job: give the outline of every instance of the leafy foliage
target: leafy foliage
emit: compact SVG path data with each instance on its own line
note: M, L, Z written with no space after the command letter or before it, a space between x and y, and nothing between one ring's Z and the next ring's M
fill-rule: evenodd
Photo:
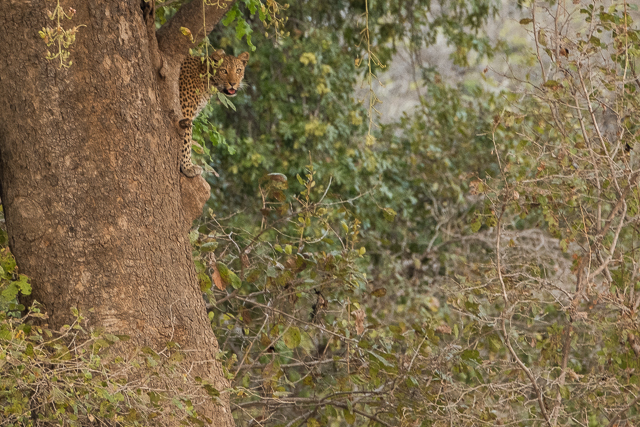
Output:
M468 178L498 172L489 136L476 136L491 129L485 118L499 113L505 102L474 85L462 89L450 88L433 74L434 83L424 95L422 109L382 128L374 145L366 137L366 110L351 94L361 72L355 65L359 22L340 17L340 13L362 13L342 3L343 10L327 14L322 3L303 8L291 7L287 29L291 36L271 45L263 39L247 70L247 96L235 98L237 113L214 107L212 113L226 142L234 150L216 150L212 166L223 172L221 180L211 179L213 191L209 211L194 234L196 267L209 302L210 316L226 358L229 378L234 380L235 411L241 424L256 419L276 425L326 425L333 422L393 424L405 414L407 422L421 418L441 383L424 380L425 371L436 371L445 376L461 360L453 346L441 349L437 343L454 330L437 297L432 294L417 296L434 281L405 279L406 261L420 264L425 252L454 268L461 260L446 253L447 243L437 231L440 224L453 220L464 229L470 205L466 196ZM231 31L216 35L211 44L228 49L236 44ZM394 47L383 44L379 56L388 59ZM342 25L329 27L324 25L326 19L335 19ZM449 273L435 269L440 281ZM424 169L423 164L435 164L433 169Z
M175 420L194 425L202 425L206 419L194 408L203 397L202 389L215 400L220 393L201 379L188 377L188 367L179 365L183 358L177 345L171 342L159 354L147 347L128 357L113 356L121 343L129 340L127 336L110 334L98 329L87 331L84 317L74 308L75 321L56 332L42 325L48 317L37 304L33 305L23 317L17 316L25 308L17 302L17 297L30 294L30 286L25 275L19 275L18 280L8 279L16 274L16 262L6 247L1 252L3 288L0 297L0 410L3 426L29 426L52 425L78 426L95 424L132 426L153 425L174 425ZM181 378L182 390L167 390L165 385L170 378Z
M637 79L625 80L625 74L635 75L634 40L639 39L625 5L577 6L574 12L582 18L568 26L561 37L551 37L554 23L535 32L536 59L542 67L535 78L524 76L531 90L494 120L492 139L499 146L505 133L518 135L522 138L516 150L500 155L500 175L475 182L475 192L484 196L483 210L477 213L471 227L486 239L492 234L493 262L475 274L462 276L453 288L460 297L473 287L477 306L465 307L459 296L455 306L471 320L467 324L477 336L483 331L496 337L494 352L509 357L499 363L489 362L491 345L484 348L482 375L493 384L506 384L506 378L496 374L497 367L518 373L518 383L528 387L533 398L525 403L519 395L493 394L492 399L501 398L504 405L495 420L513 419L524 414L545 425L567 425L578 419L589 425L636 424L638 416L633 397L637 392L636 364L637 356L635 314L638 304L636 270L637 160L629 152L638 138L636 126L627 118L637 116ZM536 10L531 9L532 18L520 21L522 25L536 24ZM482 309L492 304L493 310Z
M290 8L289 37L272 44L253 38L259 48L248 69L246 97L237 100L238 113L212 108L219 131L235 153L217 150L212 163L223 177L213 179L209 214L199 222L196 249L201 274L213 280L207 289L211 319L227 361L228 376L234 381L234 411L240 424L254 420L267 425L491 425L513 423L520 425L611 425L636 422L637 301L635 231L637 166L627 153L635 145L638 85L635 78L635 31L624 6L576 6L575 13L545 3L554 21L542 21L535 8L523 8L533 49L517 51L521 64L540 63L538 72L514 64L507 76L518 90L497 93L476 81L452 88L434 69L422 68L421 106L414 112L382 126L373 141L366 138L366 108L350 95L361 71L352 58L364 55L358 43L357 3L311 4ZM432 19L435 13L408 19L409 3L380 5L370 5L377 55L388 63L398 40L410 40L409 51L435 40L435 34L418 19ZM491 55L490 44L467 30L478 21L470 11L492 11L457 2L437 10L452 15L431 20L456 46L454 62L466 65L469 57L463 46L478 46L478 53ZM227 48L236 46L231 33L221 33L211 43ZM556 23L568 16L581 16L555 35ZM221 265L239 278L216 280ZM215 242L217 249L205 253L200 249Z
M283 19L278 3L248 0L235 5L220 30L211 36L211 45L233 51L256 47L247 70L245 92L234 99L236 110L212 104L194 124L195 157L221 172L219 178L209 176L213 195L190 237L197 273L220 348L234 413L239 425L305 426L378 425L634 425L638 423L638 308L640 304L637 254L638 164L636 152L639 80L636 71L640 34L631 19L631 4L518 2L528 45L493 43L480 30L497 11L497 2L485 0L447 1L310 1L291 5ZM47 401L42 416L57 421L89 416L129 423L130 412L151 414L160 397L138 392L136 379L118 383L119 376L96 368L91 379L81 376L100 353L99 343L118 344L97 333L75 349L71 360L58 361L44 330L5 316L1 345L19 364L4 363L10 385L1 401L6 415L26 423L28 402ZM360 80L372 88L376 76L400 51L415 61L419 107L399 118L390 117L370 134L377 95L366 104L353 96ZM420 61L420 50L436 43L441 36L453 47L452 62L460 68L504 50L510 61L506 75L496 71L454 87L434 68ZM28 291L28 282L2 263L1 287L6 311L17 311L16 293ZM196 417L191 398L178 398L175 416ZM152 369L159 360L170 360L174 349L168 345L166 356L143 351L140 356ZM50 377L32 360L73 371L75 375ZM183 4L179 0L157 10L160 25ZM89 397L85 407L72 403L80 395ZM179 368L168 368L157 375L179 374ZM496 91L492 74L506 90ZM370 71L362 65L375 55ZM219 392L204 385L214 398Z

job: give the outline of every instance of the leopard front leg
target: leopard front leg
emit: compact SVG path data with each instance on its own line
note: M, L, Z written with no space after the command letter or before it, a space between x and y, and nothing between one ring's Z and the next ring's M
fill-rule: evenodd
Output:
M183 143L181 150L180 167L181 172L186 176L191 178L202 174L202 168L192 163L191 158L192 125L191 119L184 119L179 122L180 126L185 129Z

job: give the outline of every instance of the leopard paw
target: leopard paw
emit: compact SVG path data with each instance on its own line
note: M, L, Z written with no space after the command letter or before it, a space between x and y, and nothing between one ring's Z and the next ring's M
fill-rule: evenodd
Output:
M192 121L189 119L183 119L179 121L179 125L182 129L186 129L192 126Z
M195 165L191 164L193 165L185 166L181 166L181 172L187 177L192 178L196 176L201 175L203 170L200 166Z

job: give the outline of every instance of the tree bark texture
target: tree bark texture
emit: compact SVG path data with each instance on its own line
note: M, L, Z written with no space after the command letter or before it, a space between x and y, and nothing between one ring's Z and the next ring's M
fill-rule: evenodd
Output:
M60 0L63 9L76 8L76 16L61 23L67 28L83 24L71 49L72 66L67 69L45 59L46 46L37 31L56 24L46 16L56 5L56 0L1 0L0 5L0 168L1 194L11 248L21 272L31 277L34 299L44 304L50 317L49 327L58 328L71 320L71 307L78 307L94 326L101 326L109 332L130 335L132 346L148 346L159 351L169 340L178 343L195 366L194 373L213 382L220 391L227 386L215 357L218 347L207 318L191 256L188 231L209 196L209 187L201 177L189 179L180 174L178 162L180 146L178 80L180 64L192 45L179 31L180 26L189 27L198 40L210 31L234 2L221 0L221 5L207 6L207 29L202 29L202 1L196 0L183 6L176 16L156 33L151 15L154 5L143 0ZM227 403L205 409L217 427L234 424Z

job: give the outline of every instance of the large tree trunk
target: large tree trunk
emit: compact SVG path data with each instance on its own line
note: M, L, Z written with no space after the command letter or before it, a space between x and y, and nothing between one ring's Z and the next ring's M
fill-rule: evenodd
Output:
M61 0L61 6L78 10L72 20L62 23L66 28L83 24L71 49L72 66L67 69L45 59L46 46L37 33L43 26L54 25L45 12L55 7L55 0L0 0L0 166L1 194L11 246L21 272L32 278L33 298L44 304L50 317L49 326L55 329L70 321L72 307L77 307L88 317L90 325L104 327L108 332L130 335L132 345L161 349L169 341L178 342L190 362L207 361L196 365L196 374L213 382L220 391L227 386L215 357L218 345L209 324L191 257L188 232L194 218L200 214L210 188L200 176L190 180L180 175L178 163L180 148L178 86L179 65L188 52L189 40L177 31L182 25L190 28L198 40L216 24L233 2L220 2L226 7L207 6L207 30L202 28L202 1L196 0L184 6L156 35L150 13L153 5L140 0ZM233 425L227 404L205 408L217 427Z

